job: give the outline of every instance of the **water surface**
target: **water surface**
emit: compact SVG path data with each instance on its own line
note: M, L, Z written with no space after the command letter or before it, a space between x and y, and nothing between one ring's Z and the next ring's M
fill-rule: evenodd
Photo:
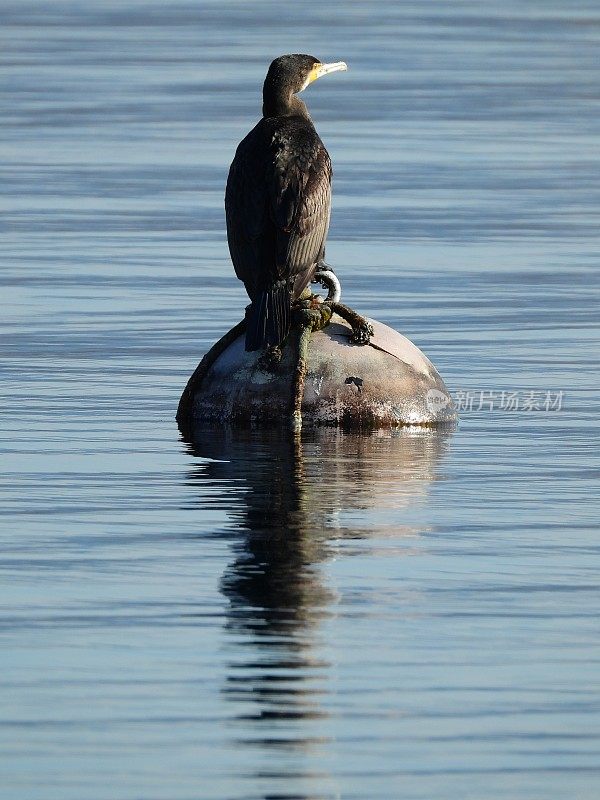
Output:
M137 2L32 1L1 2L0 65L3 81L1 152L3 462L0 737L4 759L1 795L9 800L290 800L294 798L593 800L600 790L600 726L598 620L598 202L600 12L596 2L434 0L424 3ZM227 258L222 204L225 178L236 144L258 117L263 74L271 57L303 50L351 66L309 88L305 97L335 165L334 208L327 256L341 276L346 302L408 335L433 360L451 389L476 398L454 433L412 431L370 436L307 431L296 445L275 431L252 435L204 431L193 444L182 441L173 422L179 394L207 346L239 319L246 299ZM563 393L560 410L505 410L477 400L481 392Z

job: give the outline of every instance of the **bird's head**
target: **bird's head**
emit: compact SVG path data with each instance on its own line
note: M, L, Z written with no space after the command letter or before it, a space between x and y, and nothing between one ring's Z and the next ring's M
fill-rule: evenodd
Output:
M301 92L311 83L324 75L334 72L347 70L346 62L323 63L313 56L305 54L289 54L278 57L271 63L264 83L263 94L264 105L268 112L265 116L275 115L282 112L281 107L292 103L292 96Z

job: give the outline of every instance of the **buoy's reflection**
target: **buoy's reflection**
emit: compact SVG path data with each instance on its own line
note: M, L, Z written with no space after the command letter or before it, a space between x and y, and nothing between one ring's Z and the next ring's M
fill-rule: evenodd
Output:
M336 539L350 536L419 533L402 522L402 512L424 496L430 483L439 477L439 462L451 434L427 429L403 429L399 431L353 434L334 429L303 431L302 440L282 431L221 430L197 431L191 450L196 456L213 459L193 476L197 482L217 479L221 485L229 483L236 489L228 513L239 529L240 539L235 545L236 558L222 579L222 590L231 602L230 627L260 636L303 634L307 624L327 611L332 596L321 580L319 566L328 556Z
M232 487L232 499L227 511L239 530L239 539L233 539L234 558L221 579L221 589L229 601L226 624L233 650L223 691L236 706L236 717L240 723L238 740L261 748L264 757L278 748L306 751L323 745L324 695L327 691L328 663L322 656L319 622L334 608L335 594L323 579L322 566L342 539L376 535L400 535L419 532L402 524L402 512L423 497L432 481L440 477L439 464L449 438L449 432L420 429L368 434L353 434L333 429L304 430L301 441L282 431L197 431L191 451L206 460L192 478L198 482L215 481ZM269 786L285 779L272 764L268 770Z

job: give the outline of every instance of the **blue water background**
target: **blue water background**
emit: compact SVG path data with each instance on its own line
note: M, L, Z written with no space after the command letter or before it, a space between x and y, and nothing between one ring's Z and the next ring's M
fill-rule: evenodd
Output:
M424 2L316 2L1 0L0 53L2 129L0 135L2 414L0 743L4 760L0 795L7 800L279 800L322 798L368 800L595 800L600 792L598 403L600 136L600 7L591 0L428 0ZM349 70L312 85L304 96L334 164L334 207L327 255L342 279L346 302L408 335L433 360L451 389L476 398L454 433L417 432L378 437L306 432L299 447L273 431L263 436L207 435L195 449L181 441L173 420L180 392L204 351L242 315L246 297L230 266L224 232L223 185L236 144L259 117L261 83L270 58L290 50L348 62ZM562 394L560 410L501 409L501 392Z

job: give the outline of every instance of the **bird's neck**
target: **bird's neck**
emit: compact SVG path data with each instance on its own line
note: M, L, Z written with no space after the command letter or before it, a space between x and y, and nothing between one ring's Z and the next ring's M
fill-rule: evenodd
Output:
M310 117L306 106L296 95L291 92L283 90L268 91L266 84L263 94L263 117L300 116L310 120Z

